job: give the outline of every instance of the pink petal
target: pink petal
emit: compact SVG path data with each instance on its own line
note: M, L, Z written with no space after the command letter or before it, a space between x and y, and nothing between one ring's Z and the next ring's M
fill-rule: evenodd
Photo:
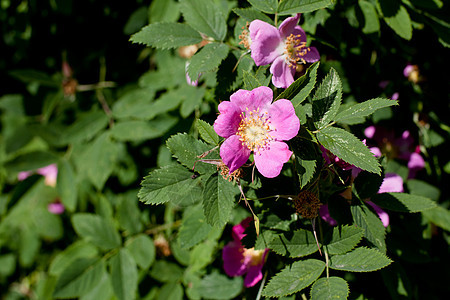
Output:
M237 241L241 241L242 239L246 234L244 234L245 231L249 226L253 219L251 217L247 217L238 224L232 227L232 235L234 240Z
M368 149L373 153L373 155L376 157L381 157L382 155L381 150L377 147L372 147Z
M233 241L225 245L222 252L222 258L224 263L223 267L227 275L232 276L242 276L247 270L247 265L248 261L246 262L244 255L244 248L239 242Z
M321 206L319 210L319 214L324 221L328 223L328 224L332 226L336 226L337 225L337 221L331 217L329 212L328 205L329 204L325 204Z
M417 172L425 167L425 162L421 155L415 152L414 152L412 153L411 154L408 163L409 173L408 178L414 178Z
M414 70L414 66L410 64L407 64L403 71L403 73L404 77L408 77L413 70Z
M57 166L56 164L52 164L45 167L41 168L37 170L37 173L45 177L45 184L49 186L56 186L57 177L58 171Z
M364 130L365 137L366 136L368 138L373 138L375 136L376 128L375 126L370 126L368 127Z
M301 26L297 26L298 23L301 15L299 12L296 16L287 18L280 24L279 29L278 28L281 37L284 38L285 38L291 34L292 34L295 28Z
M60 215L58 214L62 214L65 210L65 208L63 204L59 202L54 202L49 204L48 204L47 208L50 213Z
M18 175L18 179L19 181L23 181L24 180L30 176L31 176L32 172L30 171L21 171L23 172L19 172Z
M224 101L219 104L218 108L220 113L213 125L215 130L218 135L227 138L233 135L237 132L239 125L241 119L240 116L241 111L240 111L239 107L228 101Z
M223 161L229 169L230 173L234 172L236 170L242 166L248 159L250 155L251 151L247 147L243 146L241 141L239 140L240 136L234 135L225 140L220 148L220 155Z
M269 178L273 178L279 175L283 166L283 164L287 162L293 153L288 149L288 145L283 142L274 141L270 143L267 149L254 154L254 159L256 167L261 174L265 177Z
M294 82L294 79L295 69L289 67L285 60L285 56L281 56L277 58L276 58L274 62L272 64L270 68L270 73L273 74L272 81L272 82L276 87L281 88L286 88Z
M255 20L250 23L249 30L251 42L250 48L251 50L251 56L255 62L256 65L259 66L269 64L273 62L276 58L282 54L277 47L283 42L278 31L275 27L265 22L259 20Z
M269 109L269 114L271 123L271 127L275 128L276 130L270 133L278 140L289 140L297 135L300 127L300 123L299 118L295 115L295 110L290 100L280 99L272 104Z
M386 173L385 177L379 189L378 193L400 192L404 192L403 185L403 181L402 177L397 174L393 173Z
M307 53L303 56L302 57L305 61L309 63L313 63L320 60L320 55L318 51L315 47L308 47Z
M247 274L245 277L244 282L244 286L248 288L249 287L251 287L255 285L261 280L263 276L262 271L263 264L259 264L261 265L250 266L248 269Z
M250 91L241 89L234 93L230 97L230 102L234 104L239 108L241 112L249 110L251 111L256 109L265 110L266 107L269 106L273 99L273 92L270 88L265 86L261 86L254 89Z
M381 220L384 227L388 227L389 223L389 216L387 212L386 212L377 205L374 203L370 201L366 201L366 203L370 205L375 211Z

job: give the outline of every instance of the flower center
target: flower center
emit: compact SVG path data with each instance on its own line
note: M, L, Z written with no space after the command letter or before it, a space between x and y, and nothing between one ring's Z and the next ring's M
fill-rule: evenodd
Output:
M249 248L251 249L245 249L244 252L244 256L247 257L251 257L250 261L250 265L253 266L260 265L263 263L262 258L263 260L263 256L264 250L256 250L253 248Z
M289 65L289 67L295 68L299 61L301 61L304 65L306 62L303 58L307 53L307 52L311 50L307 47L305 42L301 42L301 38L300 40L301 35L300 34L296 35L292 34L286 38L285 43L285 48L284 52L287 64Z
M240 122L237 134L240 136L240 140L242 144L255 152L257 152L267 147L268 145L273 138L270 132L275 129L271 129L270 124L271 123L267 112L263 113L259 113L259 107L257 110L242 112L241 117L241 122Z

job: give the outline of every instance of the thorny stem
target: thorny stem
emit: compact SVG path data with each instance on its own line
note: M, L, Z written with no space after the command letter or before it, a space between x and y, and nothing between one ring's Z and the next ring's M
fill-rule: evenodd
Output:
M322 254L319 243L317 236L316 230L315 228L315 224L316 218L312 219L312 226L313 232L316 242L320 255L322 256Z
M323 247L324 255L325 253L326 270L327 278L329 278L329 259L328 254L327 247ZM323 233L321 223L320 217L319 219L319 233L321 241L323 241Z
M237 62L233 68L232 72L235 72L236 69L241 60L246 54L250 53L250 50L249 50L245 52L243 53L242 53Z

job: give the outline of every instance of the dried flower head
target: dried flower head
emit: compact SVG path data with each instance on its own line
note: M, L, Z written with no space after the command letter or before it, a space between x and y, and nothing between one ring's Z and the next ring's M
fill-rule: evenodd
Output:
M222 162L221 162L217 165L217 169L222 177L226 180L230 181L236 181L244 176L244 172L242 168L238 168L238 169L230 173L229 170L229 168Z
M300 192L297 197L295 197L293 201L294 201L295 208L297 213L308 219L312 219L318 216L318 213L321 205L320 201L317 196L313 193L309 191L305 190L305 191Z

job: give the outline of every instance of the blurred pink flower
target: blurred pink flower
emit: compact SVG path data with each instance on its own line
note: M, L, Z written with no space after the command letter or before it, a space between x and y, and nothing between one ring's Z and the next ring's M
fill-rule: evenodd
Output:
M319 53L315 47L306 47L306 35L303 29L298 24L301 15L297 13L295 17L289 17L284 20L278 28L260 20L255 20L251 22L249 27L251 56L257 66L272 64L270 68L270 73L273 74L272 83L279 88L286 88L294 82L294 75L296 71L296 67L298 63L312 63L318 61L320 57Z
M241 276L245 274L244 285L246 287L251 287L258 283L263 278L262 269L269 249L261 250L254 250L254 248L247 249L242 245L241 240L245 236L244 232L252 220L251 216L241 221L240 224L233 226L232 233L233 240L223 247L222 257L224 262L223 266L227 275L235 277L236 276Z
M409 173L408 178L414 178L417 172L425 167L425 162L420 154L420 148L414 145L414 141L409 131L404 131L400 137L396 137L393 131L377 126L368 126L364 132L367 138L374 140L379 148L381 153L385 154L389 159L393 159L397 158L408 162Z
M271 178L278 176L283 166L290 158L292 153L284 141L289 140L296 136L300 127L300 122L290 101L282 99L272 103L273 93L269 87L261 86L250 91L244 90L239 90L230 96L230 101L222 101L218 107L220 113L214 124L214 128L217 134L225 138L225 140L220 148L220 155L223 161L229 169L230 174L242 166L253 151L255 166L264 177Z
M60 199L56 199L56 200L48 204L47 208L50 213L60 215L58 214L62 214L65 210L65 206L58 200Z
M56 185L57 176L58 172L57 166L56 164L53 164L40 168L36 170L19 172L18 176L18 180L21 181L25 180L27 178L33 174L39 174L45 177L45 184L49 186L55 187Z

